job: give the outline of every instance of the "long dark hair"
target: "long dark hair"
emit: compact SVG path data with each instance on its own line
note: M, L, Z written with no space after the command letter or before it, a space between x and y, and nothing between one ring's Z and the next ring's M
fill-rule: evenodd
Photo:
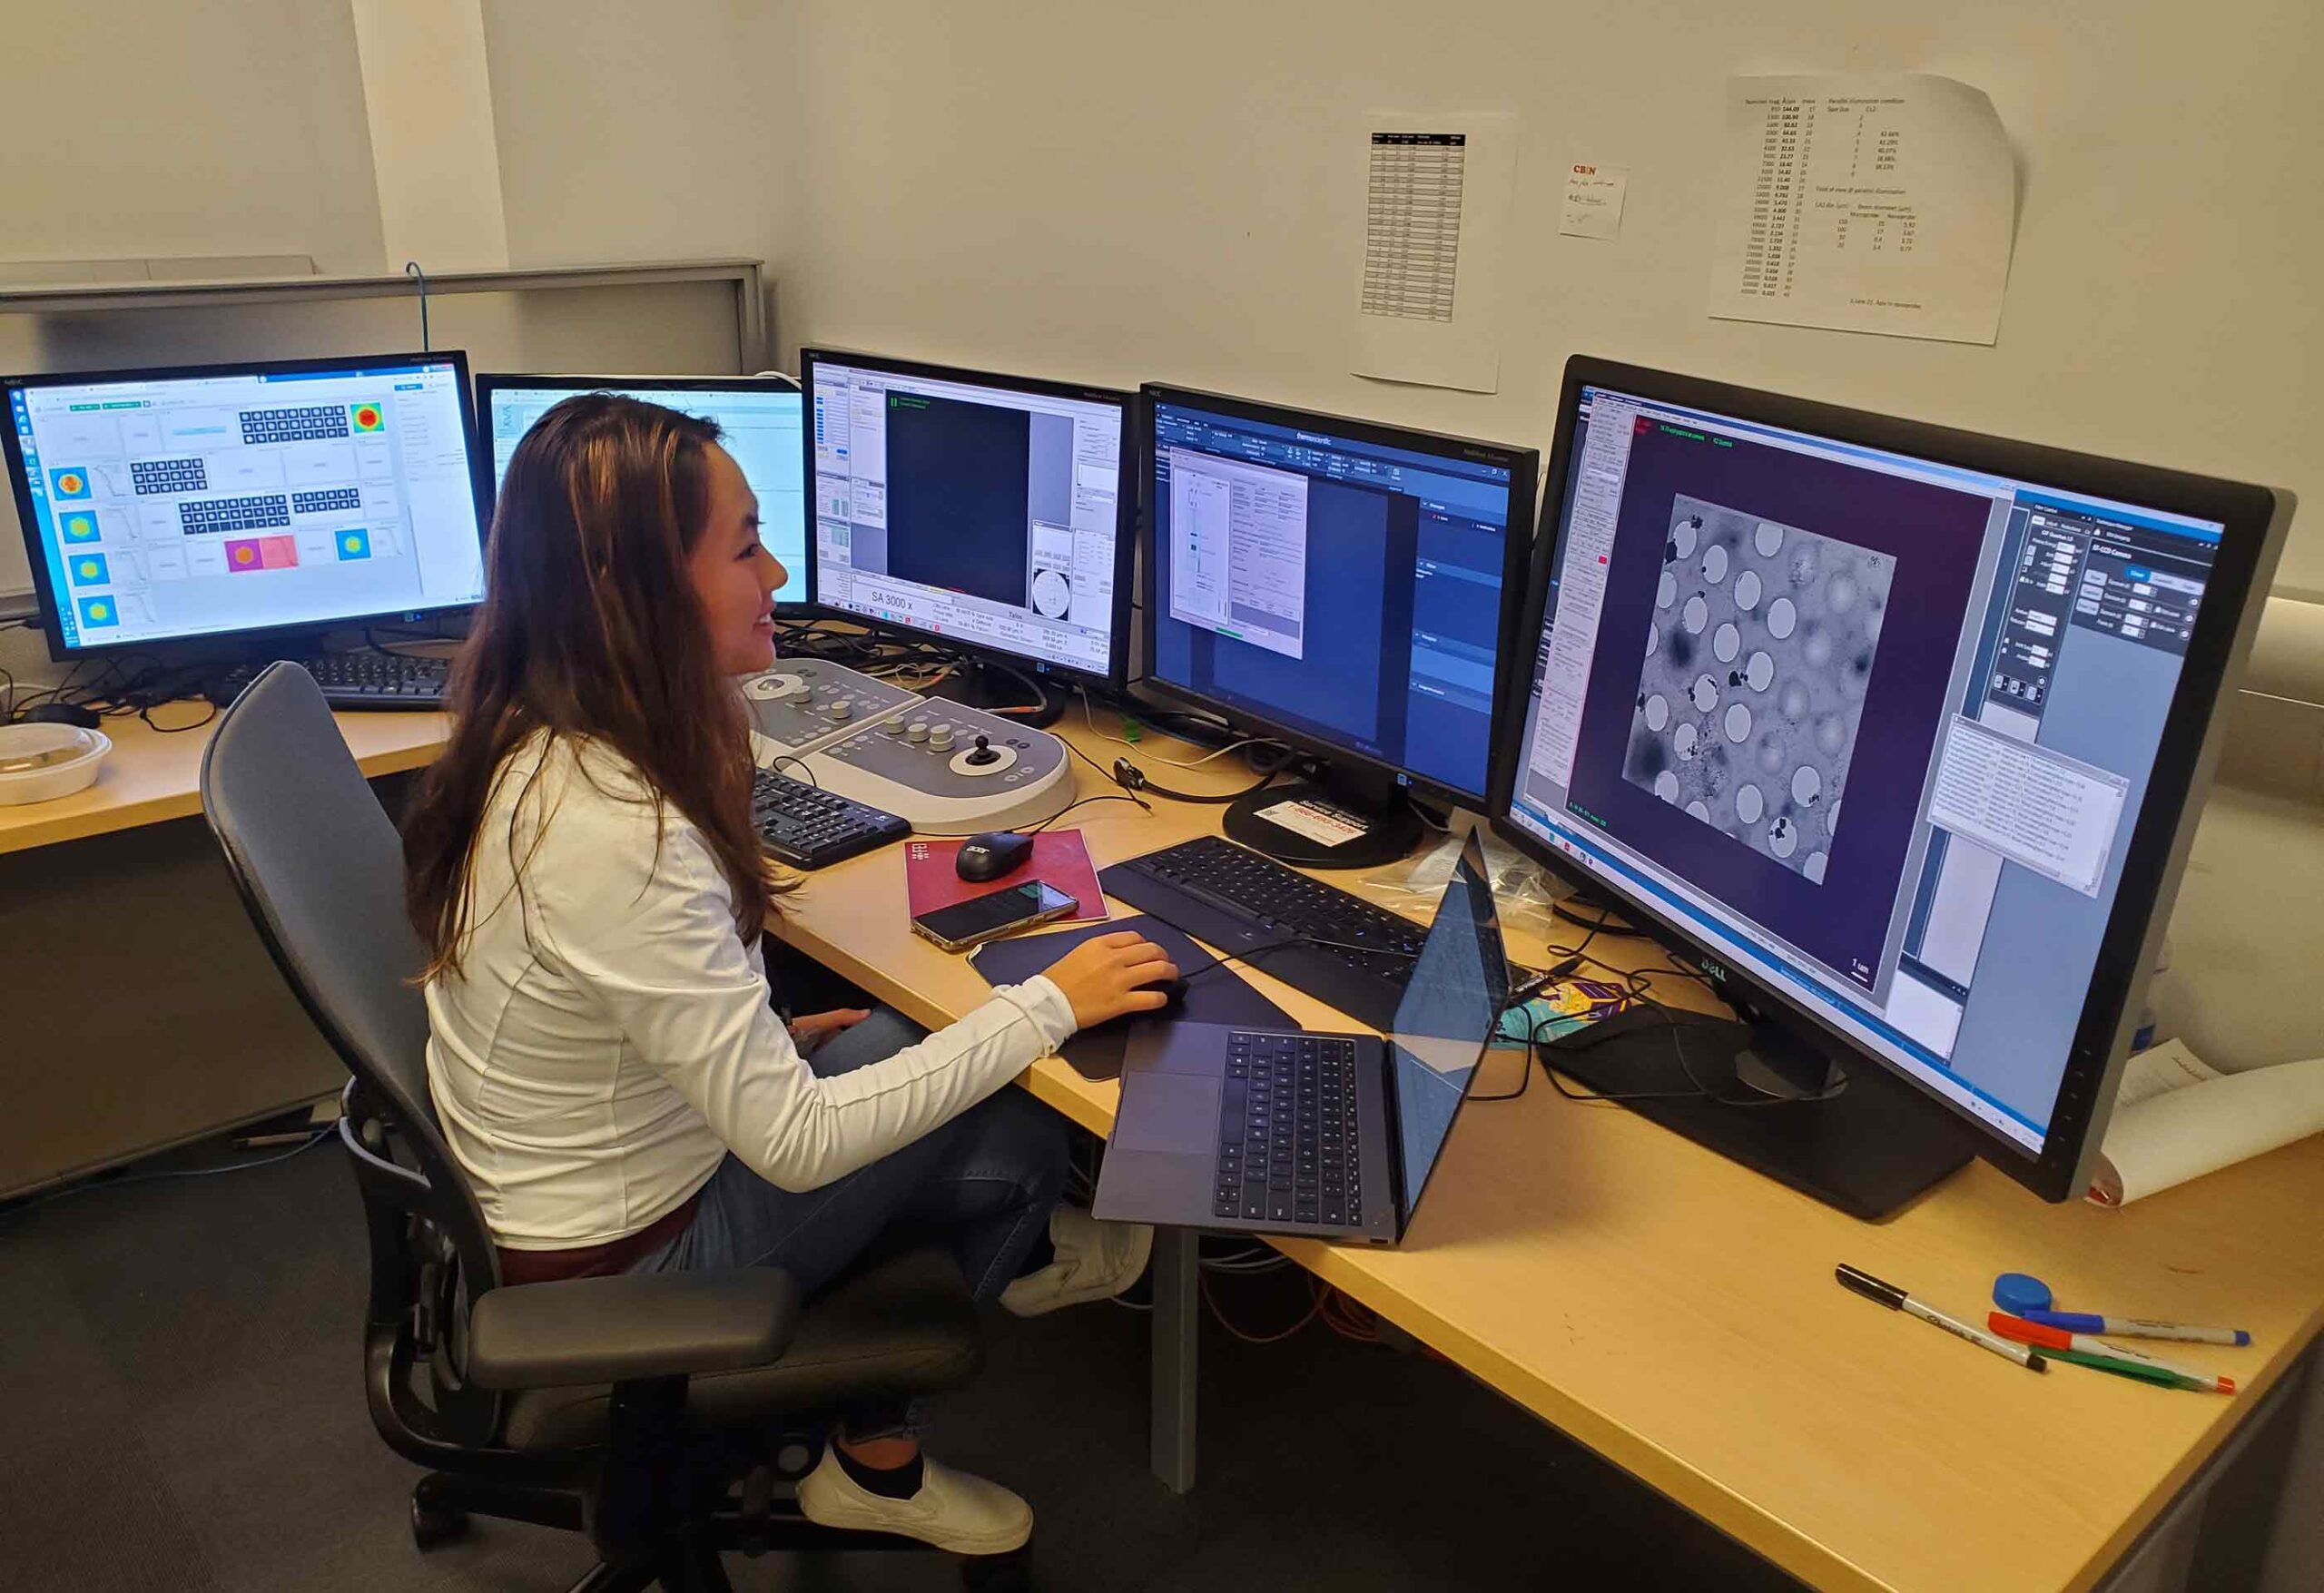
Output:
M519 441L503 482L487 547L487 598L451 670L447 705L456 722L448 750L428 770L402 824L409 915L429 953L428 976L458 971L464 939L479 910L468 900L478 832L505 759L536 733L599 743L633 764L653 794L658 828L672 805L704 834L731 889L737 932L747 946L756 939L770 903L770 880L750 817L751 759L747 722L739 698L719 673L685 563L706 526L709 492L707 450L721 436L715 424L643 402L598 392L557 403Z

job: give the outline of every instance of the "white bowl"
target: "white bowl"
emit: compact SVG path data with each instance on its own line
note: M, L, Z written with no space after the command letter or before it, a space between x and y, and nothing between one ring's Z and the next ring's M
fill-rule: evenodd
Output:
M93 784L113 744L102 732L57 723L0 725L0 805L17 805L43 801L74 793Z

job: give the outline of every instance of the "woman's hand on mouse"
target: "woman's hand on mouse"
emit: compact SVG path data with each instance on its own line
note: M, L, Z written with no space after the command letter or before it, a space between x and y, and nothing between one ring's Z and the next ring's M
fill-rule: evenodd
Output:
M1167 1003L1167 992L1155 987L1177 978L1178 973L1166 950L1135 931L1126 930L1094 937L1075 947L1045 972L1070 1003L1078 1026L1085 1028L1128 1014L1158 1010Z

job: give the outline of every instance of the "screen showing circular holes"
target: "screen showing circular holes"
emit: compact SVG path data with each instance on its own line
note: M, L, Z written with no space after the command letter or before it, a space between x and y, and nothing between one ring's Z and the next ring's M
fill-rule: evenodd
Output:
M1832 848L1894 575L1894 557L1857 545L1683 495L1674 498L1623 768L1626 780L1813 882L1822 883Z

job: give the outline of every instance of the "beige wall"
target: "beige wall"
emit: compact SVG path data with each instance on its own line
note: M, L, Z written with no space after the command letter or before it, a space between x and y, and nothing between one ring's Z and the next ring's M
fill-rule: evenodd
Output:
M0 0L0 63L5 63L8 153L0 165L0 259L58 260L193 255L306 254L326 272L379 270L381 241L352 28L346 0Z
M740 256L773 260L783 251L796 185L790 6L746 0L485 0L483 12L511 261L519 265Z
M2291 486L2315 506L2292 536L2280 584L2324 595L2324 313L2313 285L2324 230L2313 162L2324 146L2324 108L2307 76L2324 62L2324 13L2306 0L2220 0L2207 5L1938 0L1910 7L1829 0L1551 5L1539 1L1176 0L1165 6L1047 0L978 5L872 1L799 8L803 208L779 258L785 341L819 340L1121 383L1159 378L1545 446L1561 363L1582 350L2063 445ZM1999 345L1991 349L1711 321L1703 313L1726 74L1846 68L1935 70L1985 89L2021 155L2021 221ZM1346 375L1346 325L1359 211L1350 136L1356 116L1370 109L1511 109L1524 119L1501 394L1490 398L1385 386ZM1610 243L1556 237L1556 173L1574 160L1632 167L1620 238Z

